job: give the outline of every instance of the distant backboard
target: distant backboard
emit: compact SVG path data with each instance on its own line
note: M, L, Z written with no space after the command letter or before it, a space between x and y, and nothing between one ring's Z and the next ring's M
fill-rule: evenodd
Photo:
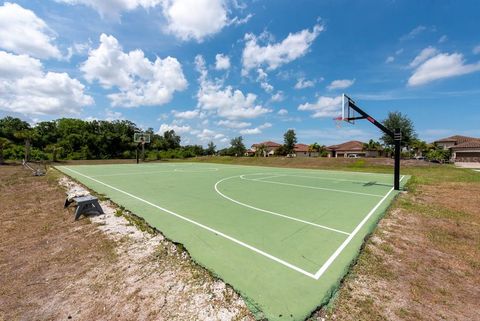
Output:
M134 142L139 143L150 143L150 134L145 133L141 132L136 132L138 133L134 133Z
M350 102L354 103L353 102L347 95L343 94L342 95L342 104L341 109L342 107L342 113L341 120L354 124L356 115L354 109L350 107Z

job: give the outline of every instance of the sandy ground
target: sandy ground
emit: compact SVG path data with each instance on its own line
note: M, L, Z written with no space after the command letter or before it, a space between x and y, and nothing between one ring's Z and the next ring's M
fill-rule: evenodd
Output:
M73 221L73 208L63 209L66 189L78 188L74 182L61 178L62 188L53 177L33 177L19 166L0 166L0 173L0 274L0 320L204 320L254 320L242 299L226 284L210 275L206 270L194 264L182 248L164 239L162 235L142 232L122 216L115 215L117 209L107 201L100 203L106 214Z

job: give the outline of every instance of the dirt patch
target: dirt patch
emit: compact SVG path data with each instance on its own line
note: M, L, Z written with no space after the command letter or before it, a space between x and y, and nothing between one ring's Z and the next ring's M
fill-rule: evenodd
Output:
M194 264L182 250L158 234L152 235L140 231L108 202L102 202L106 215L82 219L75 222L73 218L73 209L63 210L65 192L57 183L51 172L47 177L34 177L20 166L0 166L0 297L0 320L57 320L61 319L84 320L254 320L241 298L228 286L213 277L204 269Z
M480 301L480 219L480 184L476 183L446 183L431 185L420 185L416 193L401 196L395 209L391 210L380 223L377 230L368 242L356 265L343 284L333 305L317 313L312 319L341 320L480 320L480 311L477 306Z

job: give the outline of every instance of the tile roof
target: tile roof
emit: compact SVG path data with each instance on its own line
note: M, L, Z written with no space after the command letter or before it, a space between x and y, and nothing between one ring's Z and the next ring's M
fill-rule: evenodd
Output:
M462 149L475 148L479 148L480 150L480 139L474 139L476 140L472 140L450 147L453 149Z
M454 142L457 144L462 144L462 143L474 140L478 140L480 138L469 137L467 136L456 135L445 138L434 141L437 143L442 142Z
M294 148L294 151L297 152L308 152L309 150L309 145L303 144L296 144Z
M265 145L267 147L272 147L274 148L279 147L282 145L272 141L264 141L266 142L257 143L252 145L252 147L258 147L262 145Z
M363 147L364 143L359 141L349 141L344 143L336 145L332 145L328 147L326 148L330 150L343 151L363 151Z

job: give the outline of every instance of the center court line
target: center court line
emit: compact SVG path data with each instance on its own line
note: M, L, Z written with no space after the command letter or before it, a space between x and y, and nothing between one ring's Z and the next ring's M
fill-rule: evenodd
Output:
M347 235L350 235L350 233L340 230L329 227L304 220L271 211L259 208L243 203L232 198L224 194L219 190L218 185L227 180L240 177L244 175L236 176L229 177L219 180L214 186L215 191L221 196L226 199L239 205L258 211L277 216L285 218L291 220L299 222L313 226L328 230Z
M252 246L207 226L185 217L181 215L150 202L132 194L100 181L69 168L64 166L59 166L59 168L63 168L112 189L145 203L162 211L200 227L244 247L285 266L291 269L301 273L311 278L316 279L315 275L300 268L294 265L276 257Z
M383 197L383 195L374 194L358 192L343 190L326 188L310 186L306 185L302 185L286 183L271 181L266 180L262 179L263 180L257 179L249 179L242 177L241 178L241 179L258 182L274 184L290 186L313 189L337 192L360 195L378 197Z
M363 226L378 208L392 192L395 188L393 186L389 191L376 205L357 226L354 230L349 236L337 249L329 258L317 272L315 273L314 278L318 280L333 262L344 249ZM400 182L402 181L405 176L401 176Z

